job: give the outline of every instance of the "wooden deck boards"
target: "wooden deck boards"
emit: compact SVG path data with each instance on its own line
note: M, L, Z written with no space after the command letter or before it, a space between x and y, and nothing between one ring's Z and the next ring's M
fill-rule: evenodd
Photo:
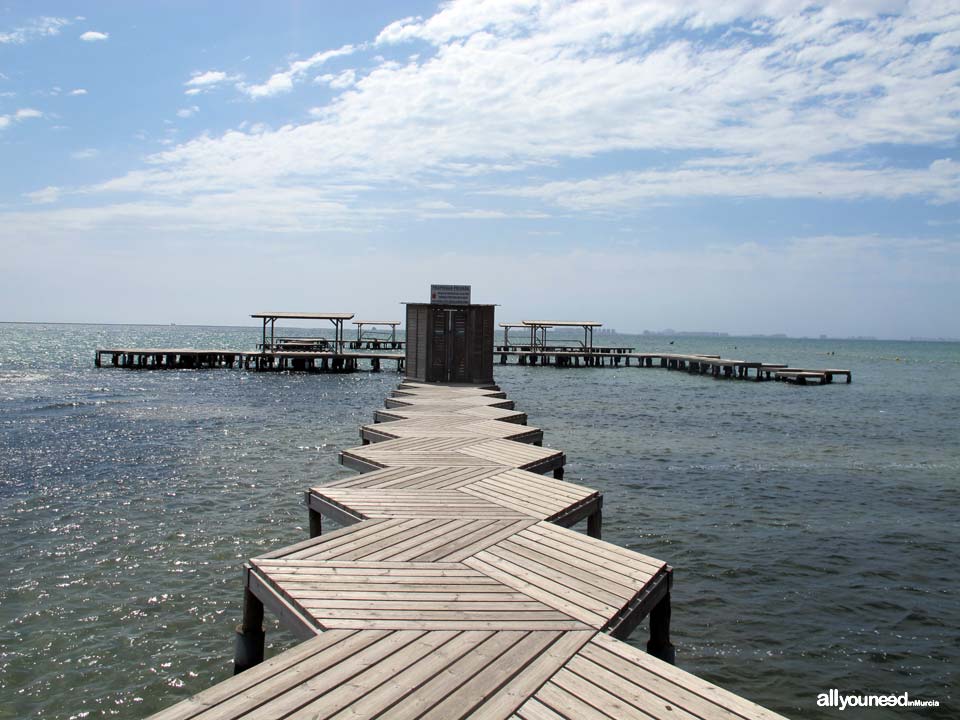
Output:
M654 718L738 720L778 720L781 716L605 635L591 630L347 630L329 631L153 716L149 720L226 720L230 718L312 719L377 717L505 720L509 718L579 720L586 718Z
M652 651L669 658L669 597L673 573L665 562L563 528L590 517L590 532L598 535L602 496L595 490L534 473L563 467L564 453L528 444L540 429L504 421L502 414L515 412L489 403L512 403L494 386L437 386L403 382L399 396L401 419L370 427L375 444L343 451L342 462L373 471L308 490L312 534L315 515L330 515L346 526L339 529L313 538L253 558L245 567L244 633L258 634L264 606L305 642L159 714L154 720L227 720L231 718L526 718L775 718L774 714L620 642L649 614Z
M432 406L405 406L378 410L374 412L375 422L388 422L406 419L411 419L431 417L455 417L459 416L507 422L526 425L527 419L526 413L513 409L509 409L490 406L478 406L456 409Z
M386 423L377 423L362 426L360 430L361 438L367 442L379 442L391 439L418 437L431 437L480 436L536 444L542 443L543 431L535 427L468 416L452 416L446 413L418 418L414 418Z
M287 554L250 560L253 592L273 594L260 599L267 603L281 597L318 628L436 629L452 619L487 628L568 629L577 622L602 630L612 626L623 614L646 613L670 588L669 570L664 562L574 534L521 515L473 515L467 505L449 516L364 521L338 533L316 537L312 542L298 545ZM642 609L634 604L641 594L650 600ZM360 592L359 596L344 597L341 592ZM420 600L410 599L417 593L427 594ZM405 593L399 600L392 593Z
M362 471L380 468L409 466L422 467L488 466L492 467L525 469L534 472L545 473L562 468L565 463L565 454L561 451L512 441L472 435L457 435L446 437L412 437L390 440L340 451L340 463Z

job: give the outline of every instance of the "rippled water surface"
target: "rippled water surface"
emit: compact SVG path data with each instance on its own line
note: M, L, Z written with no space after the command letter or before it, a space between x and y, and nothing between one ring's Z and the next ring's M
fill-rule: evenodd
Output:
M566 369L497 366L497 381L546 434L545 443L568 453L567 478L600 488L605 494L604 539L663 558L675 567L673 630L680 666L790 716L837 717L838 711L816 708L816 694L833 687L852 693L898 692L942 701L938 711L870 711L869 716L957 717L956 687L960 685L960 536L960 346L954 344L707 338L681 338L670 348L808 366L852 367L855 383L818 387L727 381L640 368ZM230 675L233 625L239 620L242 560L306 537L302 491L311 484L350 474L336 463L337 450L359 444L357 431L398 381L396 373L335 375L263 374L232 370L136 371L92 367L95 346L254 347L257 329L0 324L0 674L0 718L141 717ZM640 349L659 349L665 338L627 338ZM270 632L273 653L294 642L281 631Z

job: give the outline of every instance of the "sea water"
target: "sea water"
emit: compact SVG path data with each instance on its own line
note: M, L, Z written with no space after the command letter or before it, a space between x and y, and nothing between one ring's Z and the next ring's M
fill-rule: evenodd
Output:
M844 711L853 717L957 716L960 609L960 344L623 335L603 341L651 351L699 352L806 367L851 367L855 382L812 387L720 380L657 369L496 366L496 381L545 434L545 444L567 452L566 478L604 492L604 539L665 560L675 568L672 627L678 665L787 716L835 717L838 711L816 707L817 694L836 688L850 694L895 693L940 700L940 709ZM259 328L0 324L0 718L144 717L231 675L234 625L240 620L243 560L306 538L305 488L353 473L337 465L337 451L359 444L358 431L397 383L397 373L314 374L245 372L240 370L132 371L92 365L95 347L184 347L253 349ZM268 629L269 655L297 641L274 625ZM645 631L639 627L630 641L643 648Z

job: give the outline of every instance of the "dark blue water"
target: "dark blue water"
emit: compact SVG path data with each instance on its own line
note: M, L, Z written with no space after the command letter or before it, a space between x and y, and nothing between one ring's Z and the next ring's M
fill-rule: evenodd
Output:
M960 660L960 535L960 348L957 344L680 338L669 348L809 366L853 367L854 384L802 388L782 384L722 381L653 369L570 369L497 366L497 381L546 434L546 443L567 451L567 477L604 490L604 539L668 560L675 568L673 627L679 665L787 715L834 718L839 711L816 708L816 695L834 687L850 693L903 693L941 700L939 710L844 711L852 717L955 716ZM357 431L398 381L396 373L337 375L259 374L233 370L132 371L92 367L95 346L254 347L260 330L232 328L30 325L0 325L0 536L0 717L141 717L230 676L233 626L239 619L243 559L306 537L302 491L311 484L350 474L335 463L337 450L359 444ZM659 349L667 338L627 338L640 349ZM274 653L294 641L278 630L270 633Z

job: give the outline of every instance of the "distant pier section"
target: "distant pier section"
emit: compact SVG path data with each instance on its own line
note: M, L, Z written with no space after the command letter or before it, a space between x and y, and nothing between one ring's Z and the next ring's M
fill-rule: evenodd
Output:
M517 364L562 367L630 366L634 360L637 367L651 368L656 367L727 379L774 380L802 385L832 383L835 378L843 378L847 384L852 382L852 371L848 369L809 369L793 367L786 364L726 358L716 355L661 352L637 352L633 346L595 345L593 341L594 331L602 327L602 323L595 321L555 321L525 320L519 323L500 323L499 327L503 330L503 341L494 348L501 364L507 364L509 358L516 359ZM549 329L575 329L583 329L583 340L548 340L547 333Z
M354 321L357 331L356 340L346 340L344 323L354 317L354 313L312 313L267 311L250 315L262 321L261 341L255 350L172 348L97 348L95 355L95 367L109 366L131 369L198 369L231 368L264 371L347 372L359 370L361 360L375 372L381 371L384 363L393 362L397 371L404 369L405 354L384 350L402 350L405 343L396 339L396 328L401 321ZM291 320L328 321L333 327L333 338L277 334L276 323L280 319ZM389 334L381 334L375 329L381 326L390 327Z
M397 337L400 320L353 320L353 313L258 312L250 316L262 321L261 339L254 350L178 348L97 348L95 355L95 366L134 369L201 369L232 368L259 371L351 372L366 367L376 373L391 364L399 372L411 364L422 364L427 358L447 353L468 323L484 322L492 343L492 306L485 306L490 317L483 320L456 316L456 310L442 313L445 335L428 334L422 330L432 321L431 304L408 304L408 323L413 322L415 345L408 347L406 341ZM852 370L837 368L804 368L778 362L729 358L718 355L658 352L638 352L634 346L594 344L594 333L600 331L602 323L590 320L527 320L517 323L499 323L503 341L493 344L494 356L503 366L513 359L518 365L559 367L616 367L661 368L721 379L770 380L802 385L852 382ZM277 320L301 320L331 323L334 337L278 334ZM582 330L582 337L548 337L549 329L570 332ZM347 338L345 325L351 320L356 336ZM430 380L456 380L451 377Z

